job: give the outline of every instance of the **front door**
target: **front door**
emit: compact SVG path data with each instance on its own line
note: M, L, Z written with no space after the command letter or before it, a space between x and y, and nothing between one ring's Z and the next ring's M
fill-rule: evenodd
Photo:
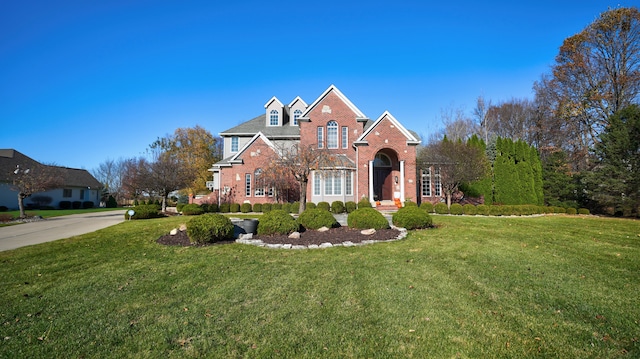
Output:
M374 179L373 183L374 189L374 200L378 201L387 200L391 200L391 192L388 187L389 187L389 178L391 174L391 167L374 167Z

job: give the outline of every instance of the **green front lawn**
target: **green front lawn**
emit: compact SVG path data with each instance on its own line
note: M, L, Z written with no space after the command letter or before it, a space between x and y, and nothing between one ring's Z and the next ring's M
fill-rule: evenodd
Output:
M119 210L123 210L123 208L91 208L87 209L62 209L40 210L26 210L25 213L29 216L40 216L44 218L77 214L96 212L110 211ZM20 215L19 211L14 211L0 212L0 214L7 214L12 216L17 219Z
M359 247L341 247L322 250L273 250L237 244L195 248L163 247L153 241L183 221L184 217L126 222L88 235L0 253L0 357L59 358L100 357L163 358L167 357L332 358L389 358L396 357L437 358L538 357L543 358L640 357L640 221L558 216L522 218L435 216L436 229L413 232L405 240Z

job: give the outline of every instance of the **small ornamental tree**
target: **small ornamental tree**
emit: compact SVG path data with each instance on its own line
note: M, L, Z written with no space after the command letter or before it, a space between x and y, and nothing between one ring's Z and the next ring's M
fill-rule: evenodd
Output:
M61 186L61 175L56 172L60 171L57 167L44 165L38 163L34 162L25 164L21 166L19 165L6 176L12 179L12 189L18 192L18 202L20 214L20 218L25 218L26 216L24 205L24 199L35 193L47 191Z

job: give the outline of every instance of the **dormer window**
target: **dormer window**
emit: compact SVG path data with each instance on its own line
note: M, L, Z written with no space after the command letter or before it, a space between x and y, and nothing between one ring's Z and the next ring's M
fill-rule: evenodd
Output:
M235 153L238 152L239 143L238 142L238 136L235 136L231 137L231 152Z
M293 119L293 125L296 125L297 127L299 118L302 114L302 111L300 109L296 109L294 112Z
M272 126L278 126L279 124L279 114L277 110L271 110L270 112L269 125Z

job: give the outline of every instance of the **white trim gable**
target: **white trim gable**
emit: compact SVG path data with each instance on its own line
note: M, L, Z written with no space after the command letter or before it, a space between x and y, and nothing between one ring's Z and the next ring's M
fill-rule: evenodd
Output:
M264 106L265 109L269 107L271 104L271 103L275 101L280 106L278 107L283 107L284 105L278 100L276 96L273 96Z
M300 96L298 96L290 102L288 106L290 108L292 108L297 102L301 102L304 107L307 108L308 105L306 103Z
M367 120L368 118L336 87L332 84L310 105L309 105L300 118L302 120L309 120L308 115L330 92L334 92L356 115L356 120Z
M385 111L369 128L360 135L356 141L354 141L354 145L363 144L367 144L365 137L369 134L386 118L406 137L407 141L407 145L418 145L421 141L417 138L400 123L394 116L389 113L389 111Z
M265 143L277 153L278 152L275 146L262 132L259 132L251 138L235 155L230 158L228 162L231 164L241 164L243 163L241 159L239 159L240 155L244 153L258 138L262 139Z

